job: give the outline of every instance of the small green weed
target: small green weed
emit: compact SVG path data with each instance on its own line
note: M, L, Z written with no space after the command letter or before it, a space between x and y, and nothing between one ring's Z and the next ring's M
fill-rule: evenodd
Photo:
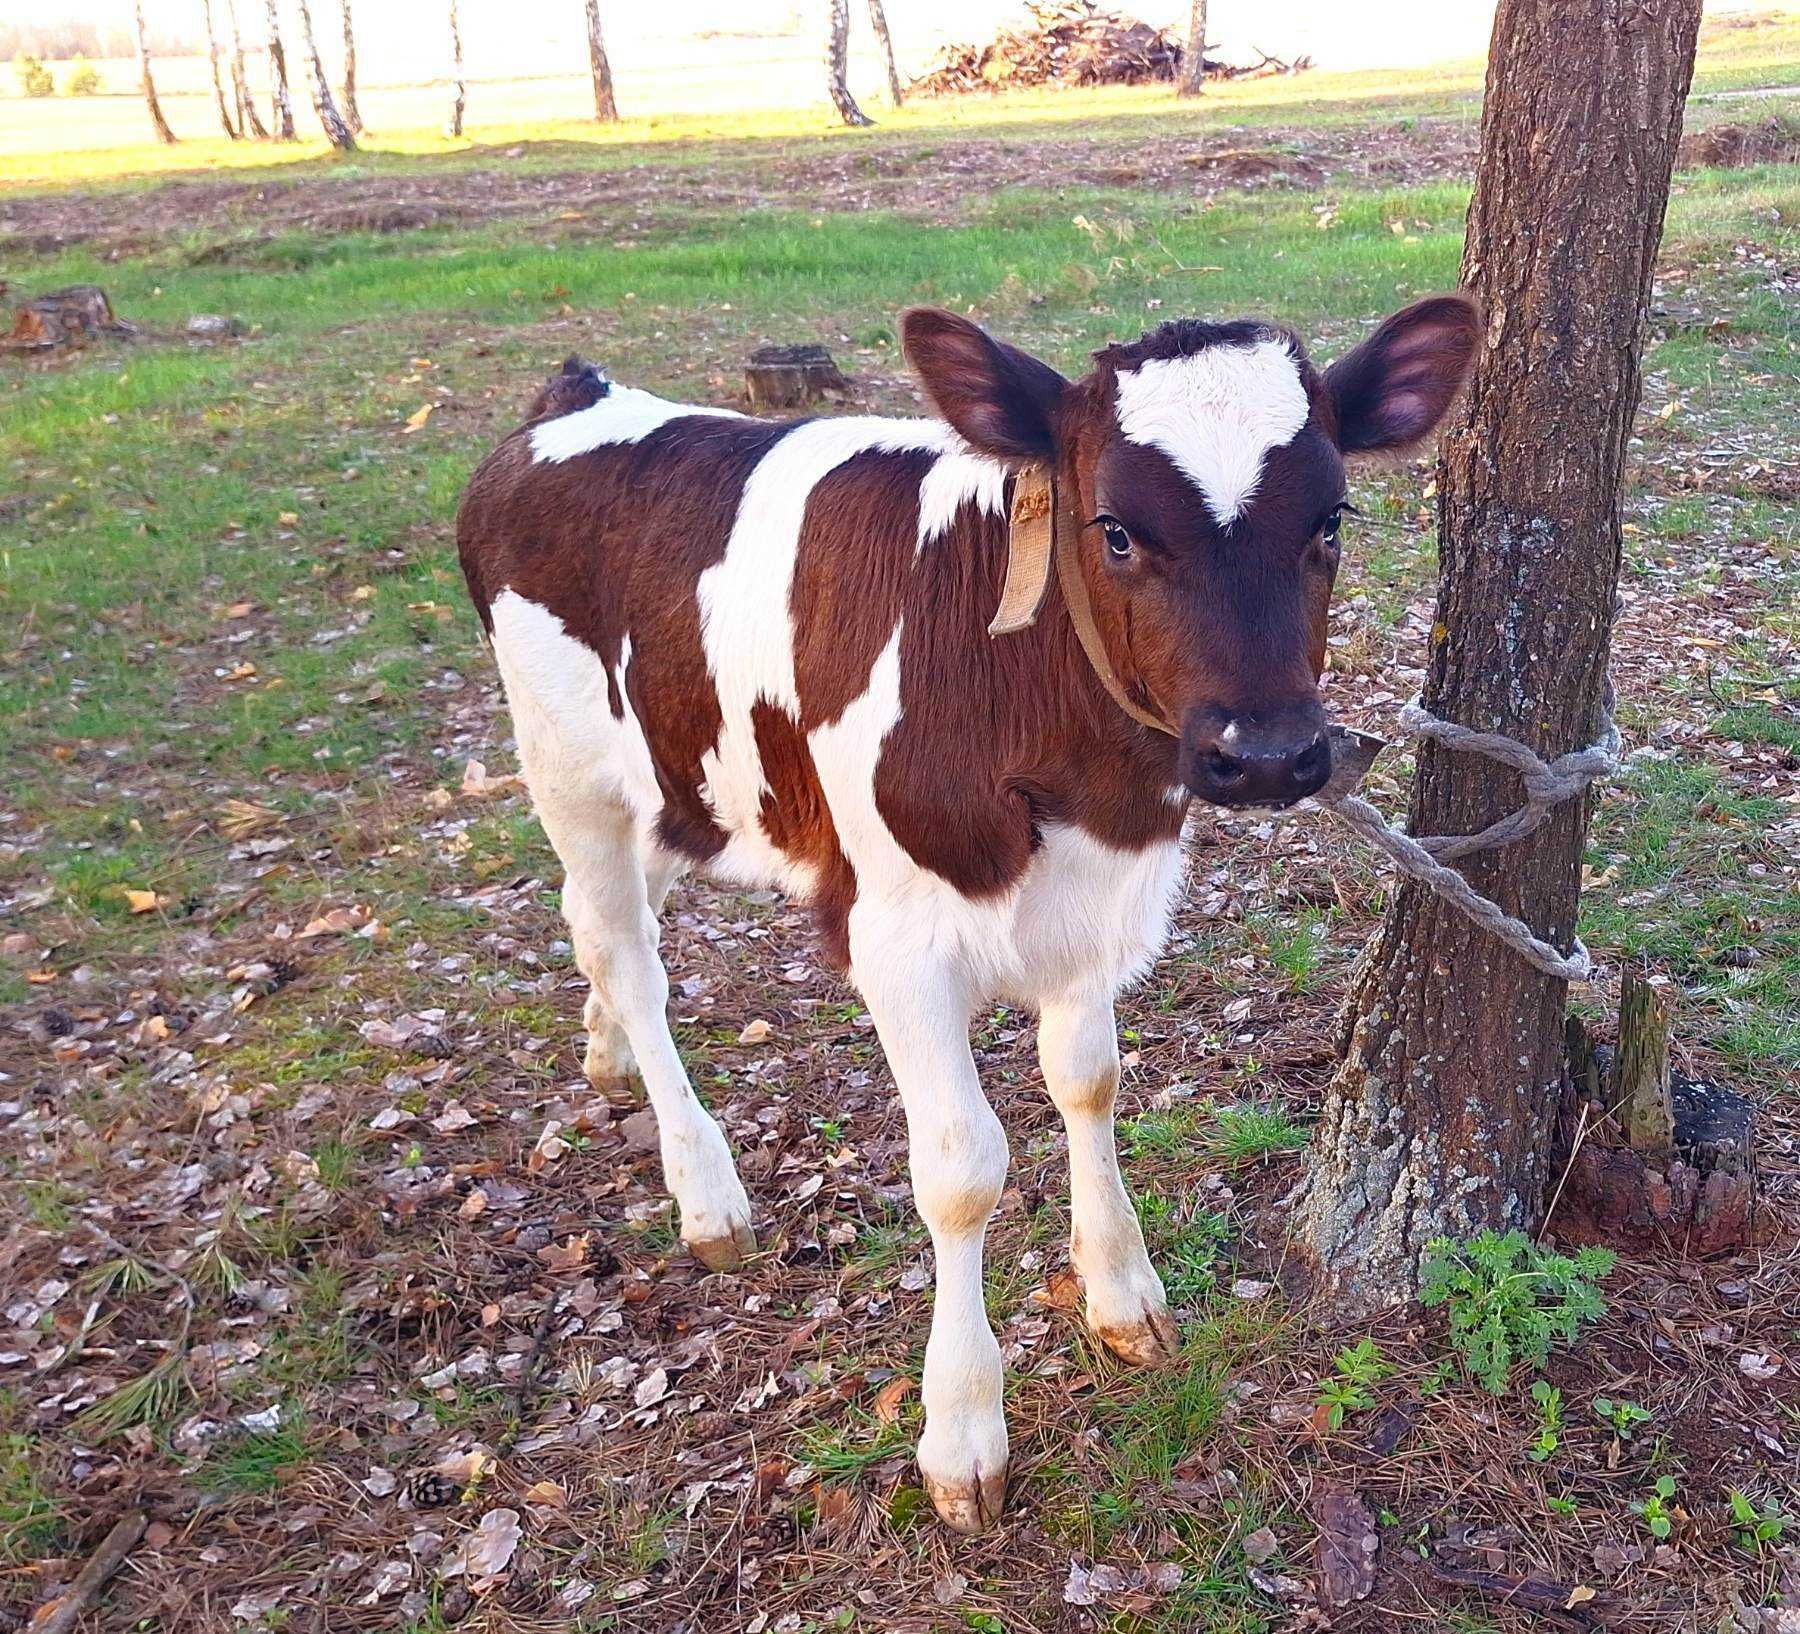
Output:
M1365 1410L1375 1405L1373 1386L1393 1372L1372 1338L1365 1337L1355 1345L1341 1350L1334 1358L1334 1375L1322 1381L1317 1405L1327 1410L1327 1428L1333 1432L1341 1427L1348 1412Z
M1779 1545L1790 1518L1785 1513L1778 1499L1766 1499L1760 1510L1753 1501L1738 1489L1732 1488L1728 1494L1734 1538L1740 1548L1760 1557L1765 1543Z
M28 1562L50 1551L62 1523L59 1507L45 1485L36 1463L36 1443L32 1437L14 1432L0 1436L0 1563Z
M1460 1244L1443 1237L1430 1244L1423 1259L1420 1303L1447 1308L1451 1343L1467 1373L1496 1395L1504 1393L1516 1363L1542 1367L1556 1338L1573 1343L1583 1325L1598 1319L1606 1306L1596 1284L1611 1272L1615 1256L1605 1248L1582 1246L1572 1258L1543 1249L1519 1231L1502 1234L1486 1231Z
M1665 1474L1656 1478L1650 1495L1640 1501L1634 1501L1630 1506L1632 1513L1640 1517L1651 1534L1658 1540L1667 1539L1671 1534L1674 1517L1670 1505L1676 1494L1676 1483L1673 1477Z
M1610 1427L1620 1440L1631 1440L1638 1428L1650 1422L1653 1416L1650 1411L1633 1402L1605 1397L1597 1397L1592 1404L1595 1416Z
M1531 1396L1539 1411L1539 1433L1526 1454L1534 1462L1545 1462L1555 1454L1560 1443L1560 1432L1563 1427L1563 1399L1561 1391L1540 1378L1531 1386Z

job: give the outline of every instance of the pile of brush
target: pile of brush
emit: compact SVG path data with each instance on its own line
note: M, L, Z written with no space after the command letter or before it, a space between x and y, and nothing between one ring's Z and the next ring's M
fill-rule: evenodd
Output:
M1085 0L1027 0L1028 21L1003 30L989 43L945 46L927 72L913 82L911 90L922 95L957 94L1019 86L1129 84L1174 80L1179 74L1184 47L1170 32ZM1226 77L1297 71L1310 65L1306 57L1287 63L1265 55L1259 63L1243 68L1208 59L1204 69L1209 76Z

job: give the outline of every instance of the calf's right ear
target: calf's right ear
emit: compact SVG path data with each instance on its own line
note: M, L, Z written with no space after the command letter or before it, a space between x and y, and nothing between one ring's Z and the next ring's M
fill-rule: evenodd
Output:
M1055 411L1070 383L1052 368L1018 349L995 340L970 320L937 308L912 308L903 313L900 324L903 351L936 410L977 452L1008 461L1042 461L1055 457Z

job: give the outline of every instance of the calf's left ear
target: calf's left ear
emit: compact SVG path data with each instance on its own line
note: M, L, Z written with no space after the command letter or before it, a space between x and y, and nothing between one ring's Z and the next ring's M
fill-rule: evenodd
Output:
M1055 415L1068 381L1054 369L1020 350L996 340L971 321L938 308L913 308L903 313L900 326L903 350L937 412L978 452L1006 460L1048 460L1055 455Z
M1324 379L1336 408L1339 447L1345 454L1400 451L1418 442L1435 429L1459 393L1469 371L1479 336L1480 323L1477 305L1461 295L1439 295L1422 300L1385 319L1375 333L1326 369Z

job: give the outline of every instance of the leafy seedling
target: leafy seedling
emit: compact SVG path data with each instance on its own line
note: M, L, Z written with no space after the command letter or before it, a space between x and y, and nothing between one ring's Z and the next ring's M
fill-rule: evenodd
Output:
M1657 1477L1650 1496L1640 1501L1634 1501L1630 1506L1632 1513L1641 1517L1650 1533L1659 1540L1668 1539L1673 1527L1674 1513L1669 1506L1676 1493L1676 1481L1667 1474Z
M1539 1434L1528 1450L1528 1457L1533 1461L1543 1463L1555 1454L1560 1443L1559 1433L1563 1427L1563 1400L1561 1391L1543 1379L1533 1382L1531 1395L1539 1410Z
M1392 1367L1383 1358L1377 1344L1367 1337L1339 1352L1334 1359L1335 1374L1322 1382L1317 1407L1323 1414L1323 1428L1334 1432L1341 1427L1348 1411L1367 1409L1375 1405L1373 1386L1392 1372ZM1315 1412L1315 1426L1320 1423L1320 1414Z
M1468 1374L1497 1396L1505 1391L1515 1364L1542 1368L1554 1341L1574 1342L1581 1328L1599 1318L1606 1306L1597 1284L1610 1273L1616 1256L1604 1247L1584 1246L1572 1257L1546 1250L1519 1231L1502 1234L1486 1231L1461 1243L1440 1237L1429 1245L1421 1265L1421 1305L1446 1308L1451 1343Z
M1749 1553L1761 1556L1764 1543L1779 1544L1789 1520L1777 1499L1766 1500L1759 1511L1755 1503L1735 1487L1728 1493L1734 1537L1739 1547Z
M1651 1421L1653 1415L1650 1411L1635 1403L1622 1399L1597 1397L1592 1404L1596 1417L1611 1427L1617 1437L1622 1440L1631 1440L1637 1428Z

